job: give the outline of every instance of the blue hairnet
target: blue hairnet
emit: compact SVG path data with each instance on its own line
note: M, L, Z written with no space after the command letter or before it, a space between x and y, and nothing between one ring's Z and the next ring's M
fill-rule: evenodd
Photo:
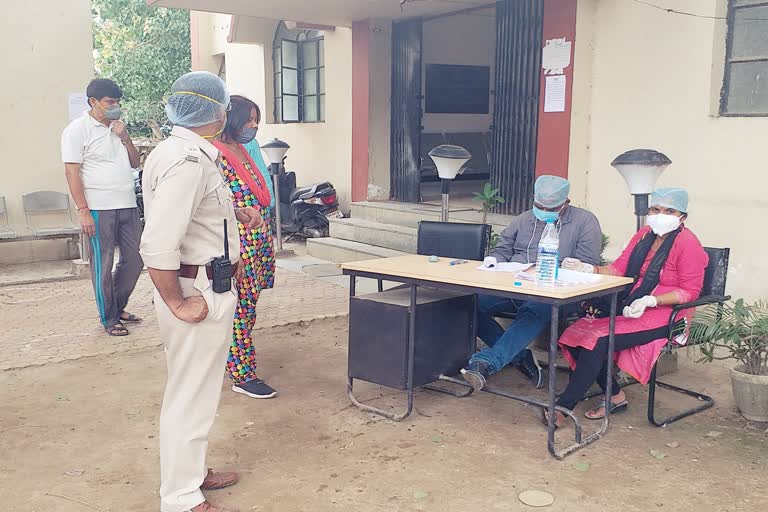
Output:
M198 127L218 121L223 120L225 110L230 101L229 93L225 83L217 76L208 72L200 71L185 74L175 81L171 88L172 95L167 99L166 111L169 121L175 125L190 128Z
M552 208L557 207L565 203L568 198L570 187L569 181L561 177L549 175L542 175L536 181L534 187L534 201L541 206L548 208Z
M654 191L651 197L650 206L659 206L667 208L672 208L680 212L685 213L688 211L688 203L689 199L687 191L681 188L662 188Z

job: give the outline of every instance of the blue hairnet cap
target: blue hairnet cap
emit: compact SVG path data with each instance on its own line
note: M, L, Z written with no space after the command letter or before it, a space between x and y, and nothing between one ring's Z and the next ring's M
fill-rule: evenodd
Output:
M548 208L558 207L565 203L568 198L570 187L569 181L559 176L543 175L536 180L534 187L534 201L541 206Z
M688 211L688 205L689 197L687 191L681 188L662 188L654 191L651 197L650 206L659 206L667 208L672 208L680 212L685 213Z
M171 88L172 95L167 99L166 111L169 121L175 125L191 128L203 126L223 119L226 108L230 101L230 96L225 83L218 76L209 72L199 71L185 74L175 81Z

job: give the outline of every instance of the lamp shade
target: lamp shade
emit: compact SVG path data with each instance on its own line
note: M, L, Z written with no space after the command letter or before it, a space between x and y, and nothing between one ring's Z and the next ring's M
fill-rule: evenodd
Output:
M432 149L429 153L437 168L438 174L441 179L455 179L457 175L462 168L471 158L471 154L463 147L452 145L442 145Z
M620 173L627 184L631 195L642 195L649 194L654 190L656 182L664 170L671 164L671 160L664 154L654 150L644 149L638 149L625 152L614 159L611 165Z
M281 163L290 146L286 143L276 138L273 139L273 140L265 144L261 145L261 149L267 156L271 164L277 164Z

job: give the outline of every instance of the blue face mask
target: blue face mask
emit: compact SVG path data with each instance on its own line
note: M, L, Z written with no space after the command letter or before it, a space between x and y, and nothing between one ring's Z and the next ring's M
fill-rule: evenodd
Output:
M546 222L556 222L559 218L559 211L552 212L543 210L534 206L532 211L534 215L539 221Z
M247 144L254 140L256 136L257 132L257 128L243 128L234 138L235 141L240 144Z

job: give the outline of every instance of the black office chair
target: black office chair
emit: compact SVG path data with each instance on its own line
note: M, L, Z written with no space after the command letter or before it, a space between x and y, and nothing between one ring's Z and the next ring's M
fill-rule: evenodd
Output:
M491 229L489 225L442 222L422 221L418 224L417 243L417 254L423 255L482 261L485 257Z
M418 225L417 236L417 254L421 255L481 261L484 259L491 234L491 226L483 224L453 223L445 222L421 221ZM378 292L383 291L383 281L378 279Z
M649 388L647 411L648 422L657 427L663 427L686 417L696 414L712 407L715 402L713 398L698 392L658 381L656 380L658 360L652 370L648 384ZM697 300L687 303L674 306L669 321L670 336L662 353L671 353L681 347L673 340L680 332L678 318L680 311L700 306L714 305L721 307L724 302L730 300L730 296L725 295L726 283L730 252L730 248L714 248L704 247L709 259L704 279L701 295ZM655 415L655 398L657 386L682 394L693 397L704 402L696 407L688 409L662 420L656 420ZM588 399L600 395L603 391L597 391L589 394L584 398ZM621 385L622 388L638 383L633 380Z
M671 423L713 407L715 402L713 398L694 391L657 381L656 376L658 362L652 370L649 382L649 391L647 416L650 423L658 427L663 427ZM710 248L704 248L710 258L706 270L701 295L697 300L684 304L675 305L669 321L670 335L664 352L670 353L680 347L673 340L678 333L674 328L678 322L677 317L681 311L698 306L716 305L721 308L723 303L730 300L730 296L725 295L730 248ZM655 395L657 386L696 398L704 403L662 420L656 420L655 415Z

